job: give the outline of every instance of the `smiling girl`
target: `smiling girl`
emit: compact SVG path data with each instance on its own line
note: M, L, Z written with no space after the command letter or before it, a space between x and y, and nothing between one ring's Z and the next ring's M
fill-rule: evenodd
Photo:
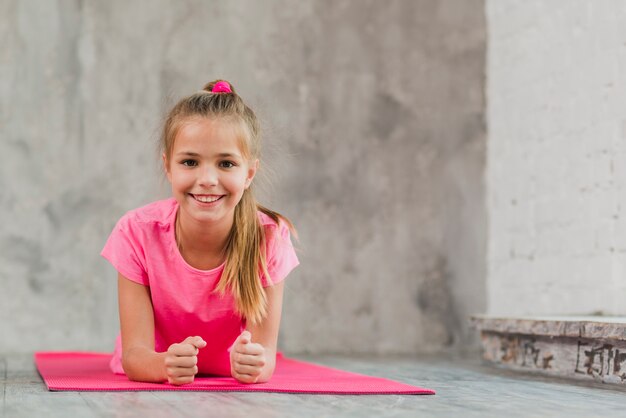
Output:
M110 364L113 372L126 374L131 381L166 382L177 385L193 382L197 374L230 376L243 383L259 383L269 380L274 370L283 294L283 280L298 263L290 238L291 223L283 216L259 205L253 196L252 185L259 166L260 142L259 123L254 113L243 101L227 81L217 80L206 85L202 91L184 98L173 107L166 120L162 134L163 166L172 189L172 198L155 202L127 213L119 220L101 253L117 270L121 332Z

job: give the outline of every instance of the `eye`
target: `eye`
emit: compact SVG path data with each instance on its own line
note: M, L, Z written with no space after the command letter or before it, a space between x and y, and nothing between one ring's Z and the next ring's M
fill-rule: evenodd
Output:
M198 165L197 161L196 161L192 159L186 159L182 161L181 160L181 164L188 167L193 167Z
M236 166L236 164L234 162L230 161L221 161L219 164L220 167L225 168L231 168Z

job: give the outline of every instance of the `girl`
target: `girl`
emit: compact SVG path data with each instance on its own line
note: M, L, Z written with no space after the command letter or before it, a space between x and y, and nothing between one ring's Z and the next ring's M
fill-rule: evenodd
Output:
M258 119L227 81L217 80L206 85L202 91L182 99L169 113L162 134L163 164L172 189L173 198L156 202L127 213L118 221L101 254L117 269L121 331L111 362L111 369L116 373L125 373L131 381L166 382L179 385L192 382L197 373L233 377L243 383L265 382L273 375L285 277L299 263L290 240L291 223L284 217L256 203L251 186L259 165L260 129Z

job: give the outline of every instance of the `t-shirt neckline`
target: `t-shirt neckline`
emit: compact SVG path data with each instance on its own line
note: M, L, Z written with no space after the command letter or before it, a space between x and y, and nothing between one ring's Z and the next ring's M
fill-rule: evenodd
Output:
M176 242L176 229L175 224L177 215L180 208L178 202L175 198L171 198L174 202L174 207L170 215L168 222L170 231L169 232L170 245L171 245L173 253L174 253L180 263L187 269L192 272L203 275L212 275L220 272L225 266L225 261L218 266L212 269L208 270L204 270L198 269L192 266L185 260L180 251Z

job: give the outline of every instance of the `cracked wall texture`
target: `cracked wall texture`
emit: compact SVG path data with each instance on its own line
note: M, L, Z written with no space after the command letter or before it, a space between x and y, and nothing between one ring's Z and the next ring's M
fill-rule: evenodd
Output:
M0 315L0 352L71 349L111 350L118 327L115 271L98 255L115 222L125 211L168 195L168 187L161 174L156 144L163 114L176 100L215 78L230 79L263 120L266 143L266 177L270 179L259 200L291 218L299 230L301 266L288 277L279 347L286 352L411 353L472 345L465 316L485 309L485 220L483 175L485 147L484 76L486 41L483 1L316 1L228 2L141 0L131 1L4 1L0 2L0 191Z

